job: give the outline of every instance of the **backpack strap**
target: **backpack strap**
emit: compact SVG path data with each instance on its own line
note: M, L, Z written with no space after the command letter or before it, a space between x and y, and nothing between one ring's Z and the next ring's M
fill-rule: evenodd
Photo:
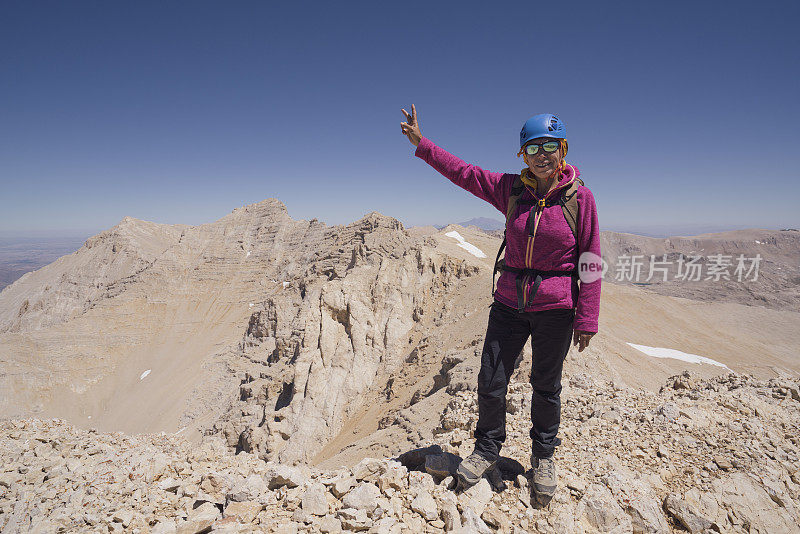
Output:
M577 231L578 204L576 194L579 185L584 185L584 182L578 177L563 193L559 198L558 202L562 207L562 211L566 220L569 225L577 243L578 238Z
M506 222L506 228L507 228L515 211L519 199L522 195L524 191L524 185L519 175L517 175L512 186L512 187L507 205Z
M507 204L506 222L506 226L504 230L504 237L497 254L493 273L492 290L492 296L494 296L495 290L495 280L497 272L503 270L504 266L504 259L499 259L506 246L506 237L507 229L516 210L519 199L524 192L524 184L519 176L516 176L512 186Z

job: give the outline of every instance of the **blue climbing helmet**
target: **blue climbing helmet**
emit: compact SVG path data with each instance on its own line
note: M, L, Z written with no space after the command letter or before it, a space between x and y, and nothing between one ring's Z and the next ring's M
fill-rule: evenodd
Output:
M532 117L526 121L520 133L520 147L522 148L525 144L533 139L545 137L566 140L566 130L562 121L553 114L539 114Z

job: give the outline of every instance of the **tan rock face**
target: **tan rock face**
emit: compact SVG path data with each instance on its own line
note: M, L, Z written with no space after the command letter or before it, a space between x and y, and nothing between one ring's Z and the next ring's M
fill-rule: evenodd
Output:
M207 375L203 367L207 359L241 340L242 326L253 311L248 304L263 300L263 296L283 289L281 284L269 281L286 276L322 235L324 225L292 221L279 201L269 200L239 209L216 222L197 226L157 224L127 217L115 227L88 240L81 249L23 277L0 293L0 354L13 372L2 376L2 390L15 392L14 398L0 398L0 412L7 414L45 413L65 417L81 424L131 432L181 429L198 412L205 412L202 397L191 392ZM293 250L290 261L284 257L284 246Z
M23 277L3 291L0 309L0 332L23 332L63 323L91 308L93 303L106 298L112 298L127 289L126 285L135 277L140 276L152 266L154 261L180 240L181 234L187 227L183 225L162 225L129 217L125 217L118 225L88 239L81 249Z
M448 287L478 270L459 261L439 254L422 240L408 236L397 221L374 213L358 222L326 233L319 250L294 287L272 296L251 316L241 350L251 377L241 386L242 402L235 404L213 427L224 433L229 442L240 442L244 450L255 451L264 458L275 457L284 462L307 461L340 431L346 420L363 406L363 395L371 391L378 379L402 370L409 334L419 321L419 310L430 309ZM242 409L255 403L262 406L263 423L258 416L248 425L242 425ZM252 428L255 423L266 430L266 436Z
M459 259L438 253L429 239L411 237L398 221L373 212L354 224L329 228L316 221L292 221L281 203L272 199L235 210L216 222L198 226L156 224L127 217L115 227L88 240L82 249L22 278L0 293L0 353L9 369L0 378L4 391L15 391L14 397L0 397L0 413L19 415L38 413L66 417L80 424L132 432L188 428L195 440L203 429L222 433L230 447L256 451L263 458L279 457L285 461L307 460L337 434L350 414L359 409L377 377L392 373L404 360L409 331L452 283L479 270Z

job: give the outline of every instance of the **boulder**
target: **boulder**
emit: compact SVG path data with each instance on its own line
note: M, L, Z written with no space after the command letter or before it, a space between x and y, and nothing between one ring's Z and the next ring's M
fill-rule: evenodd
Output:
M601 484L595 483L587 488L576 507L575 515L578 521L590 528L603 532L609 532L618 533L629 532L633 530L631 519L619 505L607 487Z
M483 477L479 482L461 493L458 497L458 501L462 512L470 509L476 513L478 518L483 512L491 499L493 493L489 482Z
M327 492L324 485L320 483L311 483L304 493L301 502L302 509L308 513L319 516L325 516L328 512Z
M708 531L714 525L713 521L703 515L701 511L691 503L674 494L670 494L665 498L663 506L666 511L680 523L680 525L692 534L702 533Z
M307 478L298 468L281 464L275 464L270 466L265 476L267 483L269 489L276 489L283 486L291 488L302 485L306 482Z
M264 509L264 507L261 503L252 501L242 501L240 502L232 502L226 506L223 513L223 518L232 517L242 523L252 523L260 511Z
M411 509L422 516L429 522L438 519L439 515L438 507L436 502L429 492L421 491L411 502Z
M377 507L378 503L377 499L381 494L380 489L374 484L367 482L363 482L357 486L346 494L342 500L343 505L347 508L352 508L358 510L363 510L370 513Z
M257 501L259 497L269 491L267 484L262 476L254 474L236 482L226 495L229 501L237 502L252 501Z

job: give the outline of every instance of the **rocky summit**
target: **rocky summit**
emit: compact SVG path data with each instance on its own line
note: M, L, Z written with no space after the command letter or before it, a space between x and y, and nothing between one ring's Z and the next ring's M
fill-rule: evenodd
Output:
M439 418L434 438L425 446L384 458L363 458L350 468L322 469L262 460L257 453L232 451L220 435L195 448L183 437L164 433L133 436L79 429L59 419L24 419L4 421L0 427L0 504L5 532L144 532L159 533L242 532L339 532L406 533L433 532L535 532L574 533L605 532L665 533L676 532L794 532L800 522L800 383L782 380L761 381L733 373L702 381L687 373L670 378L657 394L596 381L584 373L571 377L564 389L564 445L556 451L561 486L547 507L530 501L528 442L530 387L518 372L509 389L508 438L496 469L469 490L455 493L454 470L470 449L470 430L477 417L474 394L458 391Z
M126 217L118 225L87 240L80 249L18 279L0 293L0 533L11 532L549 532L795 532L799 523L800 317L797 306L797 232L757 230L663 240L608 233L602 239L612 274L604 284L599 333L584 352L571 349L563 371L561 444L556 453L560 486L549 505L532 504L530 496L531 345L521 352L507 397L507 437L498 467L469 491L456 491L453 475L460 461L472 451L478 371L491 298L491 272L500 237L473 227L406 228L397 220L373 211L347 226L292 219L281 201L270 199L236 209L216 221L198 226L162 224ZM613 280L614 256L657 256L678 261L703 251L709 255L763 257L759 279L637 284L633 279Z

